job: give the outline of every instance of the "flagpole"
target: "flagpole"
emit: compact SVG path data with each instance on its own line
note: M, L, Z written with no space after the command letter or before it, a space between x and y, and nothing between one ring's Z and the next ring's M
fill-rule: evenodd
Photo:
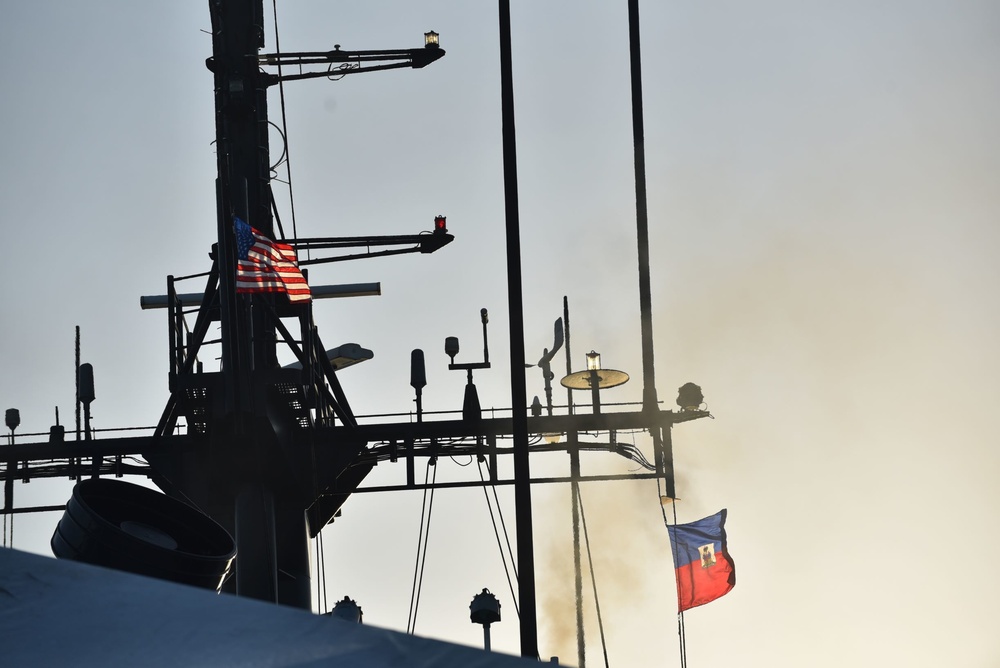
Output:
M509 328L510 336L510 360L514 486L518 564L519 568L518 589L520 608L519 622L521 656L538 659L537 620L530 473L526 407L524 334L521 271L515 122L514 107L510 0L499 0L502 145L505 201Z
M686 668L686 638L684 622L684 611L680 609L680 605L678 605L678 633L680 661L680 668ZM674 526L678 525L676 506L676 498L672 503L673 522ZM675 566L677 562L677 549L675 541L671 541ZM679 590L679 582L677 582L677 572L675 568L675 582Z

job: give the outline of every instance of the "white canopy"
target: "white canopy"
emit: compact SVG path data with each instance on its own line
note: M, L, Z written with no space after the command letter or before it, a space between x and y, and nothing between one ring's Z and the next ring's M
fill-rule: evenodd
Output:
M0 655L5 666L185 666L308 667L335 666L339 668L408 667L514 668L536 662L359 624L303 611L83 564L0 548Z

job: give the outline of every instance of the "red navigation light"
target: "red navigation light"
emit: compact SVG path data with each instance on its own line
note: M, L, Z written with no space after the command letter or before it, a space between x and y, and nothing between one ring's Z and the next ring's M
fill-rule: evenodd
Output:
M446 220L445 216L438 215L434 219L434 234L443 234L447 233Z

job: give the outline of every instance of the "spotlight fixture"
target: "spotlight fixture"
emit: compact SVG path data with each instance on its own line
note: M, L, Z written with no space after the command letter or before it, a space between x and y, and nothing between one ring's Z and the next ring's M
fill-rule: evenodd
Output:
M692 382L688 382L679 388L676 403L684 411L698 410L704 400L704 398L700 387Z

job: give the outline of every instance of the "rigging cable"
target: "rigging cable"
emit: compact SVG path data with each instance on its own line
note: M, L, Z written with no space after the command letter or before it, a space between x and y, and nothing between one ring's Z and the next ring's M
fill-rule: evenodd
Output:
M488 493L484 483L483 488L484 494L497 540L499 550L512 598L516 614L520 619L519 614L518 600L514 590L506 559L500 539L499 533ZM481 479L485 484L485 480L482 471L481 461L478 466ZM497 498L497 512L501 517L501 524L503 521L502 514ZM516 569L514 562L513 554L511 554L511 566L515 568L515 580L516 578ZM494 492L496 495L495 485L492 485ZM509 538L507 543L510 552ZM504 528L505 538L506 536L506 529Z
M436 481L437 467L428 460L425 476L425 485L422 504L422 508L413 583L411 594L410 610L408 616L407 633L411 635L414 631L419 602L427 547L429 540L429 533L434 494L434 489L433 485ZM435 470L429 487L428 485L431 467ZM430 498L428 503L428 490ZM426 513L426 526L424 521Z
M12 498L12 478L4 481L4 498L3 533L3 547L13 547L13 521L14 517L11 512L13 504L10 502ZM12 473L15 465L8 464L7 471L9 477ZM8 514L10 517L10 542L8 545ZM10 432L9 439L9 444L13 445L13 431ZM10 490L7 489L10 485Z
M604 629L603 624L598 595L594 568L589 541L589 537L582 499L582 495L578 493L577 497L587 553L588 560L595 600L595 605L601 641L603 655L606 668L609 666Z
M679 610L678 615L678 629L681 659L681 668L686 668L687 664L686 657L686 634L684 612ZM673 515L674 525L677 526L677 519L676 502L673 505Z
M493 489L494 500L497 507L506 544L507 545L508 553L511 557L511 562L515 580L519 578L517 571L517 567L513 557L513 552L502 513L500 510L500 505L495 485L494 484ZM487 470L489 470L489 466L487 463Z
M298 239L297 230L290 162L290 147L288 138L284 83L281 77L282 72L280 58L278 58L278 82L280 101L282 132L284 143L284 158L289 196L289 201L292 223L292 237ZM280 46L276 4L277 0L272 0L276 52L280 54ZM282 236L284 236L283 230L281 230ZM307 260L309 255L307 250Z
M686 655L686 637L684 619L684 613L680 609L680 601L678 597L678 636L680 660L680 668L687 668ZM657 481L657 493L665 526L669 528L670 524L663 506L663 497L660 488L660 479L658 476ZM680 596L680 584L677 580L676 564L678 559L676 544L671 540L671 548L675 569L675 585ZM676 507L678 499L669 499L672 505L673 517L673 525L677 526L677 512Z

